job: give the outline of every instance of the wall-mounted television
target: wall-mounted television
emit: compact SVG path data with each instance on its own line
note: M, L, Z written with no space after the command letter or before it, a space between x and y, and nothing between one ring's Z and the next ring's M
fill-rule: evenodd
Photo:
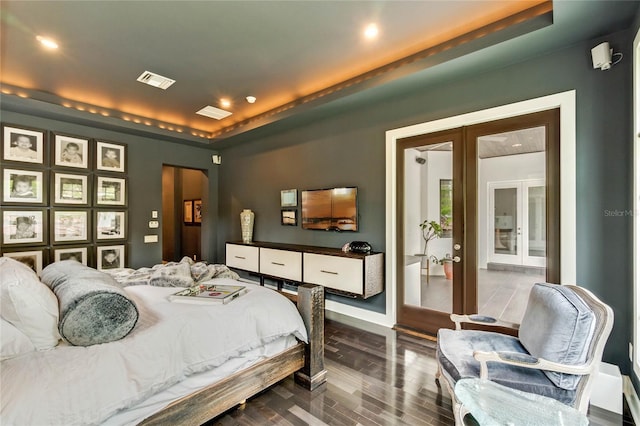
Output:
M302 217L302 228L314 230L353 231L358 231L357 187L338 188L313 190L302 190L301 195Z

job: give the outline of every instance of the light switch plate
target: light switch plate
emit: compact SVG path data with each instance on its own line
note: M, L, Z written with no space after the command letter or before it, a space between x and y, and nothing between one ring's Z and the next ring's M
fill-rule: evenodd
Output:
M156 219L158 218L158 211L154 210L152 211L151 212L151 218Z
M145 235L144 238L144 243L157 243L158 241L158 235Z
M149 228L158 228L159 226L159 222L157 221L149 221Z

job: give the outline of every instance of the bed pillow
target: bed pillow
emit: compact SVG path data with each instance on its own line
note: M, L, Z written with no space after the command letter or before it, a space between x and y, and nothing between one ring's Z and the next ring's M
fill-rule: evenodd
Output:
M0 317L10 323L26 336L37 350L46 350L56 346L60 338L57 328L59 315L57 298L49 288L40 282L35 272L22 263L7 257L0 257Z
M138 309L134 302L128 298L126 294L113 278L107 274L84 265L74 260L67 260L51 264L44 269L41 274L42 282L49 286L58 298L60 309L60 320L58 329L63 338L73 345L80 346L87 346L115 341L123 338L133 329L138 319Z
M23 354L35 351L35 347L27 336L7 321L0 319L0 360L10 359Z

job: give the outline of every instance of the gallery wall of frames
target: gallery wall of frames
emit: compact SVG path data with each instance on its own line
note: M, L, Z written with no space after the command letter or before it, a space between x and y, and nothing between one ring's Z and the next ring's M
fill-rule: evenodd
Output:
M1 123L0 173L2 184L0 189L2 232L0 243L1 254L23 262L39 273L48 263L68 259L75 259L84 264L101 269L127 267L128 210L127 165L127 144L120 142L110 141L5 123Z

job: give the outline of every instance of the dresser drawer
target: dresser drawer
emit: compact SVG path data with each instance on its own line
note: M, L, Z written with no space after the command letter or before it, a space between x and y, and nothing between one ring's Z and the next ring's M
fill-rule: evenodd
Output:
M326 287L356 294L363 294L363 259L358 259L315 254L311 253L304 253L304 282L306 283L322 285Z
M226 265L230 267L253 272L259 272L259 247L231 244L226 244Z
M290 280L298 282L302 281L302 253L293 251L289 251L265 248L260 248L260 273L271 276Z

